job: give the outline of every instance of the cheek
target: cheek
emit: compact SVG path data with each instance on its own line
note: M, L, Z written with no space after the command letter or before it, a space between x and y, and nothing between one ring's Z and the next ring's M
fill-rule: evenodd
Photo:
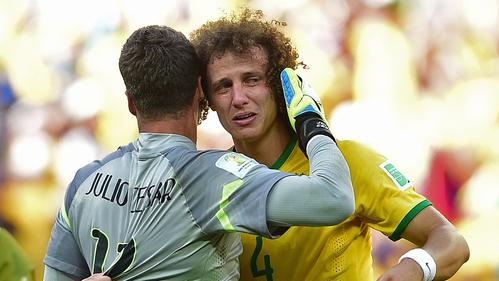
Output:
M263 102L265 105L266 116L267 115L273 117L271 118L275 117L275 116L277 112L277 106L276 102L270 94L268 94L266 98Z
M216 112L219 119L222 120L228 115L229 107L226 106L222 101L218 100L216 101L211 103L210 105L211 109L215 111Z
M214 97L212 96L209 103L211 109L218 112L220 110L223 108L223 100L219 97Z
M226 131L231 132L231 124L228 115L221 111L216 111L216 112L219 122Z

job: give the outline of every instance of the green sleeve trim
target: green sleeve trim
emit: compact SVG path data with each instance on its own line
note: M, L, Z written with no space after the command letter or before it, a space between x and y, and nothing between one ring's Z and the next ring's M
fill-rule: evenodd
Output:
M223 186L222 199L221 198L219 209L215 215L221 224L224 229L229 232L234 232L236 231L234 227L231 223L228 214L226 213L224 208L229 204L229 198L232 193L234 193L237 189L243 185L243 181L240 179L234 181Z
M71 228L71 224L65 208L64 201L63 204L61 208L61 212L64 220L69 228L70 230Z
M280 169L281 167L285 162L286 161L293 150L297 142L297 138L296 137L292 137L283 152L273 165L269 168L274 169Z
M389 238L393 241L395 241L399 240L401 235L408 225L414 218L417 214L418 214L425 208L432 205L432 203L427 200L424 200L418 204L411 210L409 212L402 220L395 230Z

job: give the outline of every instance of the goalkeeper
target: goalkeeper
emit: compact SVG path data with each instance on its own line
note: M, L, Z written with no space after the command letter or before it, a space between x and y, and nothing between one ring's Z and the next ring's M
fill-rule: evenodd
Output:
M238 232L257 234L270 238L276 238L287 230L290 225L320 226L337 224L353 213L353 195L348 166L326 127L314 128L313 124L321 120L318 108L306 108L312 100L304 96L297 87L291 86L288 93L290 115L299 120L292 126L303 133L302 144L310 158L311 176L300 176L272 170L241 154L222 150L212 151L196 151L197 122L206 108L200 85L199 61L193 46L182 33L165 26L148 26L136 30L127 40L122 49L119 66L125 85L129 111L136 117L140 134L137 140L122 147L101 160L93 162L79 169L68 188L60 211L57 216L44 261L45 267L44 280L79 280L93 274L88 280L176 280L239 280L238 259L242 249Z
M371 228L379 231L394 241L404 238L414 243L417 248L402 256L399 263L395 264L383 274L380 280L443 280L453 275L469 257L469 251L466 241L446 219L422 196L416 192L414 186L389 160L363 145L353 141L335 140L349 166L355 197L355 213L339 225L319 228L292 227L280 239L270 240L258 236L242 235L243 253L240 258L241 280L267 281L274 280L375 280L371 250ZM313 136L316 129L326 134L327 124L319 119L306 121L294 118L295 110L288 115L286 108L295 104L293 99L283 98L279 75L284 68L296 69L298 54L288 38L279 29L279 22L266 20L261 12L247 10L210 21L191 33L190 37L203 63L203 88L212 109L216 111L222 125L231 134L234 144L233 150L245 154L272 168L297 174L309 174L309 162L304 151L303 139ZM291 71L287 70L283 74L289 81L284 90L302 87ZM293 122L305 125L295 131L289 124L288 118ZM308 105L316 109L321 107L307 99Z

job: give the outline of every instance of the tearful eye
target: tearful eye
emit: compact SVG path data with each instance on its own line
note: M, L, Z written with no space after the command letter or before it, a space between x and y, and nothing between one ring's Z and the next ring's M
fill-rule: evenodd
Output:
M246 83L250 86L255 86L258 82L259 81L258 77L251 77L247 79L246 78Z
M229 88L231 87L230 83L222 83L217 85L216 85L214 89L215 94L222 94L228 92Z
M215 94L222 94L227 92L227 88L220 87L216 89L215 90Z

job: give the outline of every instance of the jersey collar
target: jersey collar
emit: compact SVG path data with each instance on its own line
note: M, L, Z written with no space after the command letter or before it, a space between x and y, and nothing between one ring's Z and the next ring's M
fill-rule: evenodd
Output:
M297 142L297 138L296 137L292 137L285 148L281 155L279 157L270 168L273 169L280 169L282 165L283 165L290 155L294 148Z
M188 138L184 136L175 134L146 133L140 133L138 139L134 143L135 148L138 152L140 158L146 158L155 157L163 153L166 149L177 146L184 146L188 147L192 149L196 149L195 144Z
M277 169L281 168L281 167L289 157L297 143L297 139L296 137L292 137L285 148L281 155L279 157L270 168L273 169ZM234 145L228 149L234 152L237 152Z

